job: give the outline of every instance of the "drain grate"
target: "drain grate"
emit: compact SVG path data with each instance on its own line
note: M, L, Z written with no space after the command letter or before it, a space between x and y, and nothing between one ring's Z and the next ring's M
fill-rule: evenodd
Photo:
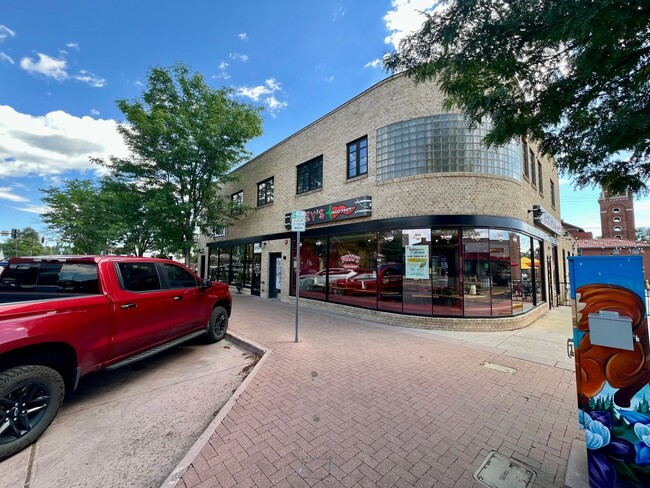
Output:
M536 473L530 467L526 466L519 462L492 451L474 474L474 478L481 483L491 488L531 488L534 484Z

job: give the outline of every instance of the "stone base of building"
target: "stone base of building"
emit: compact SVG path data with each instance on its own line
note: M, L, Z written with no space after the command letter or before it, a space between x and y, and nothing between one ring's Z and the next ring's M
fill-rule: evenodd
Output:
M441 330L468 331L476 332L517 330L529 326L548 311L548 303L543 303L520 315L504 317L493 316L489 317L441 317L400 314L356 307L335 303L306 299L300 299L300 307L338 313L366 320L374 321L384 324L422 329ZM281 301L295 305L295 297L279 296Z

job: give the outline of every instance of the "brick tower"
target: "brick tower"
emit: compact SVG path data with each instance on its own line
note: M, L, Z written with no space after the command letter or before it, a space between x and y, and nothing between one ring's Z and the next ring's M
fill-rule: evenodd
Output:
M613 238L636 241L635 226L633 196L628 192L616 194L610 193L604 188L598 200L600 208L602 236L604 238Z

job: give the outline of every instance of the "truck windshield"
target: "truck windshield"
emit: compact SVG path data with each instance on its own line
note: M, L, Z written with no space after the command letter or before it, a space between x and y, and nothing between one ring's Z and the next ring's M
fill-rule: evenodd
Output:
M0 291L10 291L52 293L95 294L99 293L98 284L97 268L95 263L36 262L32 263L17 263L9 265L0 276Z

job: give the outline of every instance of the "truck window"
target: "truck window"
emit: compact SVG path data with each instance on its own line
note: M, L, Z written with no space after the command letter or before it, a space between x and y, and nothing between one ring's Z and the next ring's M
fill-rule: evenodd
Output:
M97 270L95 263L40 262L33 263L19 263L10 265L3 273L0 279L0 290L9 291L52 293L95 294L99 293Z
M185 269L175 265L165 263L163 266L167 274L170 288L189 288L198 286L196 278Z
M120 272L123 289L130 291L152 291L161 289L160 280L157 272L155 263L146 263L129 262L125 263L118 263L118 267Z

